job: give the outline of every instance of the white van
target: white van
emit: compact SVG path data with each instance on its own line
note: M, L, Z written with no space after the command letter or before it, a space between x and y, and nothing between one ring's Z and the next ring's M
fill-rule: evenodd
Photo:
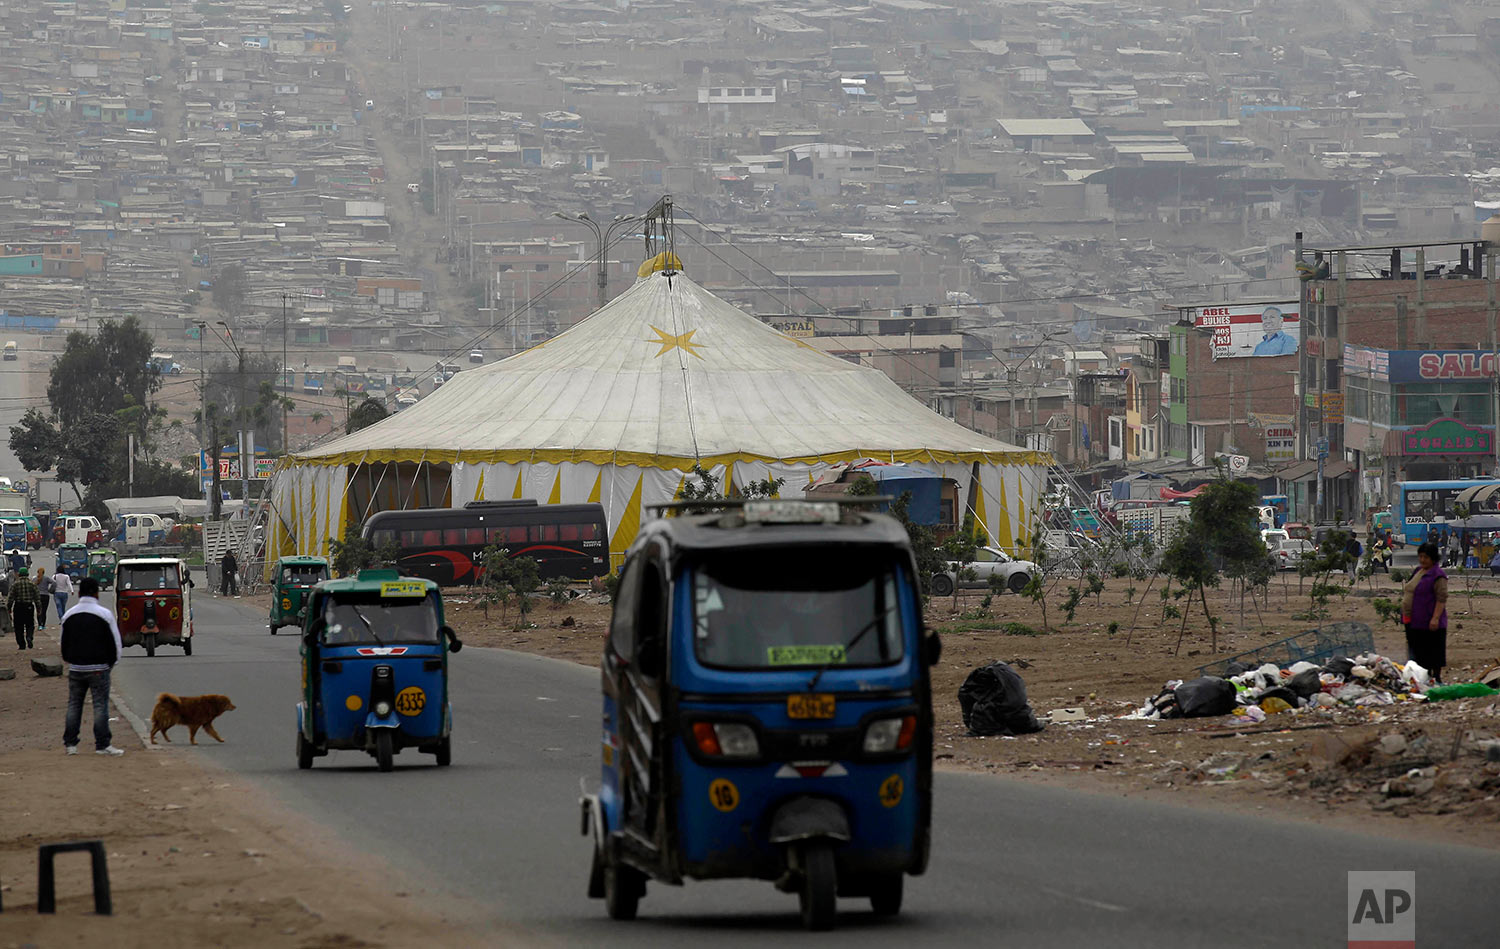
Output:
M18 360L18 344L14 341L8 341L4 344L3 355L3 361L14 361Z

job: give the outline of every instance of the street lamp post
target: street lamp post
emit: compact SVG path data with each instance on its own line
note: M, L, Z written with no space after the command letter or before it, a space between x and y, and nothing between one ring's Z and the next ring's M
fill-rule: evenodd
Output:
M207 410L206 367L204 341L207 325L204 321L195 321L200 347L200 435L203 442L214 442L208 453L212 467L211 474L212 489L215 500L212 505L215 519L218 513L217 497L219 492L218 477L218 451L215 434L209 420Z
M584 224L592 230L596 239L596 254L597 274L596 279L598 308L605 306L608 301L608 278L607 261L608 247L617 228L639 220L639 215L616 215L610 223L603 229L585 211L575 215L560 211L555 211L552 216L562 219Z

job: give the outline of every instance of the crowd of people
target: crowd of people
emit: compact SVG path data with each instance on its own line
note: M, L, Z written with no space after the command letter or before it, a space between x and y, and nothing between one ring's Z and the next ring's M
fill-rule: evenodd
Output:
M34 649L35 630L47 628L49 604L55 606L59 622L67 610L68 602L75 590L71 576L63 571L56 571L49 575L43 567L37 567L33 576L24 562L19 567L12 561L10 568L0 579L0 595L5 597L5 611L0 617L0 626L8 626L13 633L19 650Z
M1439 553L1437 558L1442 566L1475 569L1489 568L1491 575L1500 575L1500 536L1489 532L1460 531L1433 527L1427 534L1427 542L1435 547Z

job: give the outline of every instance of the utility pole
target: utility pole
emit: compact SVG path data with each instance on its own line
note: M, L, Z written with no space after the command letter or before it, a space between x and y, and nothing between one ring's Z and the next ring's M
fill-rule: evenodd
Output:
M1316 458L1316 445L1312 435L1312 417L1309 411L1309 401L1315 397L1314 392L1316 385L1314 360L1308 351L1308 344L1312 322L1307 311L1307 281L1298 279L1299 295L1298 312L1302 329L1299 350L1300 403L1297 407L1297 413L1301 423L1298 427L1298 444L1300 457L1304 459ZM1303 232L1295 232L1294 249L1295 263L1302 264L1305 258L1303 246ZM1310 519L1314 524L1317 520L1316 507ZM1321 404L1313 406L1313 411L1321 411ZM1321 478L1317 487L1321 490ZM1399 273L1392 278L1399 279Z
M207 411L206 374L206 368L204 342L206 323L199 321L194 324L197 329L200 347L200 417L199 423L200 444L206 448L210 440L210 429ZM213 474L217 474L217 461L213 458ZM206 500L208 488L203 487ZM206 452L199 452L201 457ZM199 475L201 480L201 465Z
M135 433L127 433L127 451L128 455L127 464L128 469L127 482L127 497L134 497L134 465L135 443Z
M222 494L219 467L221 438L217 425L212 425L210 435L212 441L213 491L211 502L212 517L216 520L220 518L222 511ZM223 320L216 321L216 325L224 327L225 332L219 339L235 354L237 362L238 386L240 390L239 407L235 414L237 421L244 416L244 351L234 342L231 327ZM244 472L245 453L242 445L240 449L240 458L243 476ZM248 482L245 483L246 499L248 499Z
M283 309L283 359L280 369L278 390L290 387L287 370L288 366L288 304L287 293L282 293ZM288 406L289 396L283 391L281 395L282 421L282 454L289 453L288 426Z
M242 516L249 517L250 484L255 466L254 429L246 429L241 431L242 446L240 456L240 461L242 480L242 499L244 503L242 510Z

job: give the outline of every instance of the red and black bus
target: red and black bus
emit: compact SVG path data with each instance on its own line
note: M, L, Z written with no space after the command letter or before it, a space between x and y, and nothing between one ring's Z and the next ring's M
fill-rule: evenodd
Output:
M539 577L585 580L609 573L608 533L603 507L596 503L540 505L534 500L470 502L465 507L386 511L370 515L363 528L363 537L378 547L394 543L400 551L397 567L405 574L432 580L443 587L476 583L485 547L504 547L511 557L531 557L537 561Z

